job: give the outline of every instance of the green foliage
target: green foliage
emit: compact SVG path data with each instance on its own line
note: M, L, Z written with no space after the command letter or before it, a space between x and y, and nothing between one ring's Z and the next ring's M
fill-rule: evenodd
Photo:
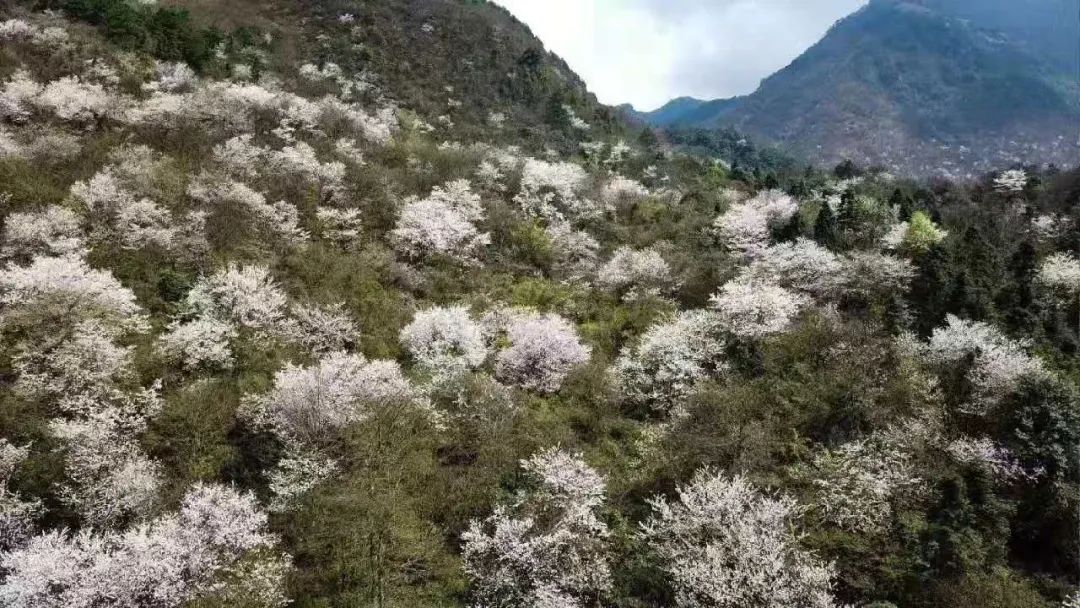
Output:
M160 59L168 61L184 61L196 69L202 69L213 57L214 48L224 40L224 36L220 31L210 28L200 28L194 25L188 12L183 9L164 7L127 0L62 0L59 5L70 15L96 25L103 27L105 35L110 41L126 49L144 51Z

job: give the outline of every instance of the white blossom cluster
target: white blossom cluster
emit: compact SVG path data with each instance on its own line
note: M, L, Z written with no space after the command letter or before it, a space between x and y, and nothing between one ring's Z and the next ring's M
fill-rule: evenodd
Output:
M474 606L495 606L584 608L595 604L611 587L607 540L611 532L597 515L604 502L605 480L578 455L550 448L521 463L530 485L518 495L511 504L498 506L493 514L483 520L473 520L462 537L465 570L472 583Z
M412 322L401 331L401 341L415 361L426 371L437 377L452 377L482 365L488 356L487 342L480 324L473 319L465 306L432 307L416 313Z
M607 204L612 204L623 201L634 201L648 196L649 192L647 188L639 182L620 175L616 175L603 186L600 197L603 202Z
M158 465L145 455L136 441L147 421L160 407L157 387L143 388L136 383L132 369L131 348L117 345L115 340L127 333L145 331L149 326L132 292L121 285L109 272L90 268L79 255L71 254L61 257L36 257L26 266L10 264L0 272L0 302L3 306L2 322L8 328L19 328L38 338L20 343L15 350L12 365L17 375L14 387L17 393L49 405L57 416L49 427L65 447L67 478L60 495L90 525L107 526L147 515L155 504L159 482Z
M487 331L497 334L505 333L505 337L509 344L496 354L496 376L502 381L541 393L551 393L558 390L567 376L577 368L588 362L592 348L581 343L573 323L555 314L541 314L530 311L513 311L505 315L488 313L486 321Z
M804 475L809 477L815 489L815 507L824 520L848 531L873 534L879 532L890 522L895 502L919 495L925 488L925 480L919 476L913 452L909 447L907 439L893 429L846 443L834 449L825 449L816 454Z
M26 266L10 264L0 271L0 304L3 308L0 319L5 325L26 324L42 327L57 321L63 325L70 326L82 320L93 319L112 331L140 331L147 328L147 321L136 301L135 295L105 270L93 269L80 257L73 255L59 256L37 256Z
M993 179L993 188L999 192L1010 193L1015 193L1023 191L1027 184L1028 180L1028 175L1024 170L1020 169L1006 170Z
M233 362L231 343L242 327L265 335L276 335L286 322L287 297L274 281L267 268L253 265L241 266L231 263L212 275L201 278L187 294L183 303L184 314L169 325L167 332L159 338L158 347L160 352L168 358L179 361L187 371L230 368Z
M265 394L249 395L244 401L244 416L256 425L271 431L286 445L290 455L279 464L280 470L271 472L279 505L284 505L335 470L332 461L319 455L346 427L365 421L371 414L373 408L381 404L419 403L419 396L396 362L385 360L369 361L359 354L332 352L313 365L306 367L289 364L275 374L273 389Z
M13 549L24 543L33 534L35 522L42 509L41 501L24 499L11 488L11 479L17 466L28 457L28 447L18 447L0 437L0 555L5 551Z
M846 294L870 301L887 299L888 296L906 293L916 273L915 267L909 260L877 252L856 250L846 254L841 258L842 270L840 278L841 286Z
M294 204L283 201L268 203L264 195L245 184L227 177L204 172L189 184L187 192L190 197L211 209L216 209L226 205L233 205L247 212L256 221L258 226L269 234L276 236L288 245L299 246L304 245L310 236L299 224L299 212Z
M28 42L35 45L52 48L60 47L69 41L69 33L63 27L51 26L42 27L20 19L10 19L5 21L0 21L0 41L13 42Z
M1031 471L1024 467L1008 449L998 445L988 438L976 438L964 437L952 441L946 447L946 451L958 462L974 466L983 469L995 478L1005 481L1017 481L1035 479L1044 472L1040 470Z
M932 365L950 365L972 356L972 365L967 377L974 390L973 402L967 406L972 414L984 413L986 409L1012 390L1023 377L1033 375L1038 376L1047 373L1041 360L1026 353L1024 344L1010 339L995 328L985 323L960 319L953 315L947 315L946 326L935 329L925 350L925 356Z
M1037 281L1057 293L1067 297L1073 296L1080 293L1080 260L1068 253L1056 253L1047 257L1039 267Z
M799 547L800 536L795 528L800 511L793 499L785 496L772 497L761 493L742 477L731 478L702 469L689 484L680 488L676 500L659 497L652 500L653 516L642 524L642 535L659 557L675 592L675 604L681 608L743 608L749 606L768 608L788 608L795 606L814 608L832 608L837 605L832 595L833 568Z
M752 261L744 276L752 281L758 281L787 288L805 294L821 297L831 294L842 284L846 275L843 262L837 255L808 239L800 239L794 242L779 243L762 250L759 256Z
M43 85L33 80L26 71L17 71L0 91L0 117L20 123L28 120L34 111L44 112L66 122L82 126L88 125L97 120L113 116L120 105L115 97L100 84L82 79L78 76L65 76Z
M316 212L316 216L322 228L322 236L332 242L342 247L347 248L357 243L362 233L362 222L360 210L351 208L343 209L328 207L320 207Z
M779 190L771 190L762 192L748 200L733 203L729 209L715 220L714 227L725 244L732 249L750 257L758 255L768 246L772 231L786 224L798 212L798 204L793 198Z
M582 197L590 177L581 166L570 162L550 162L529 158L524 163L521 169L520 189L514 200L528 215L552 222L567 221L581 221L595 218L600 211L594 202Z
M785 331L793 320L809 303L809 298L803 295L773 284L742 279L728 282L711 299L712 306L718 312L721 322L731 334L743 338L757 339Z
M598 270L596 284L601 288L621 295L624 301L629 301L649 297L658 297L669 294L676 285L676 281L668 264L657 250L653 249L636 250L625 246L616 250L611 259Z
M92 236L98 242L118 242L122 248L136 249L151 245L166 249L172 247L176 233L170 212L147 197L138 197L112 168L106 168L87 181L75 183L71 188L71 197L81 205L94 228Z
M16 608L90 608L98 606L146 606L178 608L200 598L215 598L226 605L242 599L246 605L279 608L288 603L283 594L284 577L289 567L289 558L275 552L276 539L266 531L266 515L260 512L253 496L221 486L199 485L188 491L177 513L168 514L121 532L52 531L33 538L24 545L0 554L0 570L7 574L0 586L0 605Z
M651 326L639 339L637 343L624 349L615 363L611 372L624 400L630 403L647 407L660 412L671 412L677 410L684 399L689 396L698 381L725 370L723 358L725 342L717 313L710 311L686 311L678 314L674 319Z
M3 244L0 248L0 254L5 258L12 258L27 261L37 255L50 256L82 256L85 238L77 215L70 209L56 205L50 205L38 211L13 213L7 216L4 221Z
M407 201L401 210L397 223L390 236L397 250L409 258L420 259L432 256L442 256L463 261L473 261L481 249L490 243L490 236L479 231L475 223L485 218L479 195L473 193L468 180L457 180L440 187L435 188L427 198Z
M568 222L554 222L544 230L550 242L554 271L569 280L581 280L593 274L597 264L600 245L588 232L576 229Z

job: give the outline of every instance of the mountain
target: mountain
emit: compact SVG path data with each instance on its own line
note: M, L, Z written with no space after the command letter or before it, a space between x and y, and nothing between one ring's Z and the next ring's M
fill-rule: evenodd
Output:
M656 126L665 126L682 118L696 109L709 102L691 97L679 97L668 102L656 110L650 111L639 111L628 103L618 108L631 117Z
M1080 142L1076 138L1080 115L1080 59L1076 45L1080 39L1079 0L977 0L876 0L833 26L824 38L783 69L763 81L754 93L744 98L699 104L674 117L667 114L652 124L708 127L726 125L821 163L834 163L847 158L866 164L880 164L903 173L923 175L942 172L960 177L1018 162L1067 164L1080 161Z

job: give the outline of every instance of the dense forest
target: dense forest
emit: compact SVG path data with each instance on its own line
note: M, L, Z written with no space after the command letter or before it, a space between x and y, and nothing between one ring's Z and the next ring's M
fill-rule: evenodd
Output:
M2 608L342 607L620 608L1039 608L1080 605L1080 170L1006 166L973 182L913 181L850 163L815 169L729 133L658 134L625 124L502 8L477 0L202 1L53 0L0 3L0 602Z

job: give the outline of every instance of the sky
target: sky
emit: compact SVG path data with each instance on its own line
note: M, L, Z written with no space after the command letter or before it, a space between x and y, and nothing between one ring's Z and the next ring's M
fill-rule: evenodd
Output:
M561 56L580 75L604 104L633 103L638 110L653 110L674 97L687 96L712 99L752 93L762 79L785 66L822 37L834 22L861 7L867 0L494 0L528 25L549 50Z

